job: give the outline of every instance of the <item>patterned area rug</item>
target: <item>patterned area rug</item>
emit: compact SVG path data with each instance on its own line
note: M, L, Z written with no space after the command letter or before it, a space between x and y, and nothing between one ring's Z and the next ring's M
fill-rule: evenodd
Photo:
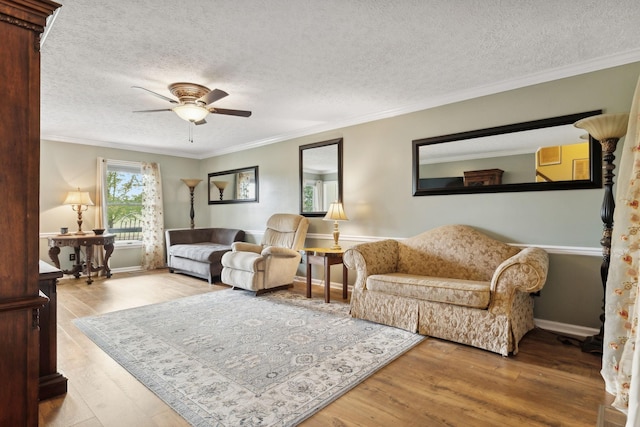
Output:
M108 354L194 426L282 426L295 425L330 403L382 367L421 341L425 338L402 330L348 317L348 304L334 302L330 304L288 292L279 292L256 297L247 292L230 289L76 320L76 325Z

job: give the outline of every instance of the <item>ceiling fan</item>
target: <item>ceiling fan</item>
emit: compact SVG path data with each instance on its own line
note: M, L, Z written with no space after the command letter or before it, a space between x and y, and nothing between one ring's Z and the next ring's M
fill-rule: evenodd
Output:
M209 105L229 95L227 93L218 89L211 90L204 86L192 83L178 82L168 86L169 90L178 100L160 94L139 86L131 86L134 88L143 90L169 102L176 105L174 108L133 111L136 113L171 111L175 112L182 119L197 125L205 124L207 115L211 113L244 117L249 117L252 113L251 111L227 109L209 107Z

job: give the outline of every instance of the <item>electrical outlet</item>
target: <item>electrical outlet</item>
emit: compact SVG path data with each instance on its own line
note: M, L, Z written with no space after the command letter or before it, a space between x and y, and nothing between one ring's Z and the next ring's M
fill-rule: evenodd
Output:
M69 260L71 261L75 261L76 259L75 253L71 253L70 255L69 253Z

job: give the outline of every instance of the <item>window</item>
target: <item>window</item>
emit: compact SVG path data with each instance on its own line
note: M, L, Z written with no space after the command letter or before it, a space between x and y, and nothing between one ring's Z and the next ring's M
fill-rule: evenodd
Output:
M107 160L104 188L104 223L109 232L116 234L116 240L132 240L137 241L141 240L142 226L142 199L144 187L140 162L122 162Z
M316 210L314 206L314 199L315 189L314 182L309 180L305 180L303 190L302 192L303 196L303 212L312 212Z
M332 202L338 201L338 181L334 180L328 180L324 181L320 179L316 180L309 179L305 179L302 194L303 198L302 203L303 212L318 212L325 211Z

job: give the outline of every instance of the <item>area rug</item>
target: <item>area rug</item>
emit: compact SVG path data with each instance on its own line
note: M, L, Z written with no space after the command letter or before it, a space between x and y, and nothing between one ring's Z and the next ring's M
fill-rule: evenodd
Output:
M419 335L402 330L349 317L347 303L328 303L289 292L279 292L256 297L247 292L229 289L97 316L77 319L75 324L102 349L194 426L288 426L297 424L339 397L372 374L424 339Z

